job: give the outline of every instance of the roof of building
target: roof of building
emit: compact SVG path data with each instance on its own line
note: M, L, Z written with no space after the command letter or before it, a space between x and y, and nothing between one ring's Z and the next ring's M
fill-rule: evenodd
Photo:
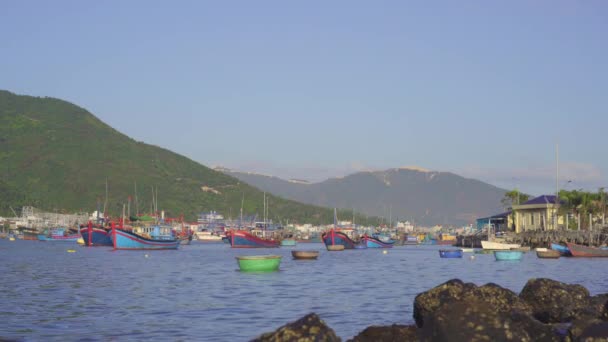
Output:
M555 204L556 202L556 196L554 195L543 195L539 196L529 200L522 204L523 205L545 204Z
M490 216L489 217L479 218L476 220L485 220L494 219L505 218L511 214L511 211L507 211L507 212L502 213Z

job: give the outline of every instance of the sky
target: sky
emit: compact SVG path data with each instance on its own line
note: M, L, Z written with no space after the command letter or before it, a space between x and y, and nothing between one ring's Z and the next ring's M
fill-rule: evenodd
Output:
M55 1L1 0L0 5L0 88L19 94L58 97L83 107L111 126L136 140L167 148L203 164L314 181L361 171L413 166L454 173L533 194L554 193L556 188L595 190L608 185L608 2L602 1L315 1Z

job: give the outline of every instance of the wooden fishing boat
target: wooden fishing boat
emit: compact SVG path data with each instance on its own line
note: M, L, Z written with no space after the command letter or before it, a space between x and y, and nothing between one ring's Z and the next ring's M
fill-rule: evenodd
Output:
M551 259L556 259L561 257L561 253L559 251L553 250L549 250L541 251L537 250L536 253L538 258Z
M361 238L363 245L364 243L367 248L392 248L395 241L391 242L384 242L379 239L380 238L371 237L367 235L365 235Z
M463 253L462 249L453 249L449 250L443 249L438 251L441 258L462 258L463 254Z
M113 246L113 243L111 234L111 230L99 225L94 225L89 221L86 227L81 226L80 233L84 241L86 246Z
M293 250L292 252L291 250L292 257L295 259L307 259L305 260L317 259L318 255L319 255L319 251L309 250L304 250L296 251L298 250Z
M279 267L282 257L277 255L263 255L259 256L242 256L236 257L240 270L246 272L266 272L277 271Z
M513 244L491 241L483 240L485 241L481 241L482 248L488 250L509 250L512 248L518 248L522 246L519 244Z
M571 252L569 249L569 247L556 243L551 243L550 246L552 250L554 250L559 251L562 255L563 256L572 256Z
M290 247L296 246L297 243L295 239L291 238L284 238L281 242L280 244L281 246Z
M170 236L156 235L152 238L148 238L130 231L118 228L113 226L111 233L114 249L123 250L151 250L174 249L178 249L180 244L180 240Z
M496 250L493 252L496 260L499 261L517 261L522 259L524 252L520 251L510 250Z
M232 230L226 233L226 237L228 238L232 248L274 248L279 247L280 243L279 241L261 238L247 231L243 230Z
M605 249L585 246L576 244L568 243L567 246L573 257L608 257L608 249Z

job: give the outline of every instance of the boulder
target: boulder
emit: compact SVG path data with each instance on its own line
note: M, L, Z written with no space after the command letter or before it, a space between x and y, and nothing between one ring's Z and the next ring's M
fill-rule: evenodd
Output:
M396 324L389 326L371 326L365 329L352 339L347 342L375 342L379 341L394 342L415 342L419 341L417 334L417 329L415 325L408 326L404 325L397 325Z
M570 322L576 319L583 312L589 309L590 301L590 296L588 290L584 287L580 285L572 285L549 279L543 278L533 278L528 281L520 293L519 297L532 307L534 317L545 323L557 323Z
M536 320L530 315L516 311L512 312L502 312L498 311L481 298L473 298L466 301L457 300L446 303L424 317L424 325L421 330L421 341L509 341L548 341L562 341L550 325L543 324Z
M500 313L508 313L515 311L527 314L532 314L532 308L522 300L514 292L491 283L478 287L471 283L464 283L458 279L453 279L430 290L417 295L414 302L414 318L418 327L422 328L424 325L424 317L434 312L440 307L446 303L456 301L482 300L488 306Z
M590 298L589 302L589 306L587 311L593 316L605 321L608 321L608 294L600 294L602 295L597 295Z
M608 342L608 322L597 319L583 318L579 318L573 322L569 332L570 340L576 342Z
M278 328L276 331L263 334L252 341L261 342L297 341L302 342L338 342L342 340L338 337L337 337L334 331L330 328L314 313L310 313L296 321Z

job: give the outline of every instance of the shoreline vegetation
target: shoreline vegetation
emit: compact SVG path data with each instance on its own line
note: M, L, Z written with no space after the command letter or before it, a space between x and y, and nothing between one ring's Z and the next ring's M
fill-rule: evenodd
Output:
M396 324L384 326L372 326L365 328L356 336L348 340L353 342L382 341L559 341L608 341L608 293L591 296L587 288L577 284L568 284L545 278L531 278L519 294L492 283L479 286L455 278L415 296L413 316L416 324L406 325ZM261 342L280 341L341 341L342 339L313 312L304 317L280 327L274 331L263 334L252 340Z

